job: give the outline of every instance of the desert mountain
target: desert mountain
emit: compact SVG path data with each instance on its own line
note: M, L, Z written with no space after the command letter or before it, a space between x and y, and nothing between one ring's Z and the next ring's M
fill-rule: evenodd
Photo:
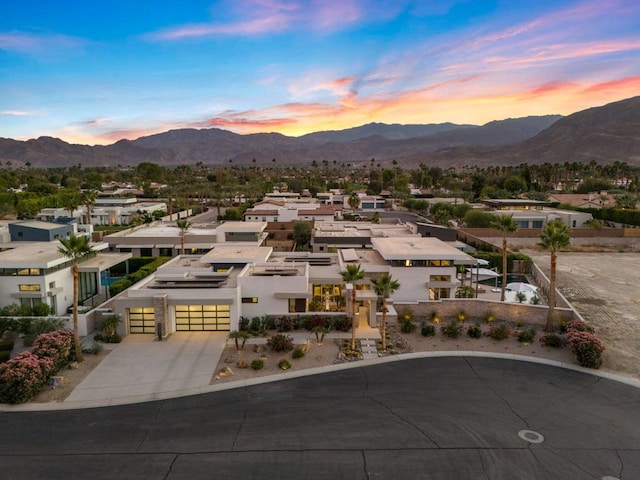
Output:
M619 161L640 166L640 96L600 106L572 114L559 120L549 127L525 140L517 143L495 148L484 146L464 146L443 149L422 155L409 156L398 160L404 165L416 165L421 162L432 164L481 165L505 165L576 162L587 163L593 160L604 164Z
M299 137L290 137L275 133L240 135L220 129L180 129L144 137L132 141L122 140L110 146L91 146L70 144L56 138L42 137L23 142L10 139L0 139L0 160L22 163L30 162L33 166L65 166L79 164L86 166L111 165L130 165L142 162L153 162L165 165L202 163L209 164L223 164L230 160L237 164L252 163L255 158L258 164L271 164L273 159L282 164L295 164L326 160L338 163L367 161L373 158L383 162L402 157L431 152L444 147L467 145L497 146L507 144L529 138L558 120L561 116L544 116L497 121L481 126L458 125L454 124L407 125L374 123L344 130L317 132Z
M397 159L400 165L413 166L422 162L442 166L472 164L476 165L557 162L588 162L593 159L599 162L625 161L632 164L640 164L640 96L582 111L563 118L557 115L512 119L490 122L482 126L458 125L454 124L408 125L373 123L345 130L317 132L299 137L290 137L275 133L241 135L218 129L179 129L131 140L123 140L107 146L91 146L70 144L56 138L46 137L24 141L0 138L0 160L21 163L29 162L35 166L64 166L80 164L84 166L133 165L143 162L153 162L163 165L194 164L199 161L207 165L232 163L237 164L271 164L274 158L280 164L296 164L326 161L342 163L368 162L372 158L385 164Z

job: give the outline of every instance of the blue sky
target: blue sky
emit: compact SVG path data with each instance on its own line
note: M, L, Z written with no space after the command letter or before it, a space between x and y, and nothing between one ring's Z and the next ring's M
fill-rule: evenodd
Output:
M105 144L177 128L224 128L238 133L273 132L295 135L321 130L346 128L371 122L400 123L437 123L446 121L480 124L496 119L555 113L566 114L640 94L640 3L636 0L537 1L503 0L418 1L402 0L320 0L126 1L92 2L69 0L63 2L21 0L0 5L0 137L27 139L44 135L58 137L73 143Z

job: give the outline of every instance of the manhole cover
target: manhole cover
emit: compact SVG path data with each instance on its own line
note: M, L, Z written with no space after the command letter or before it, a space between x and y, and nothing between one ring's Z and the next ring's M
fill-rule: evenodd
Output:
M522 430L518 432L518 436L522 439L530 443L536 444L544 442L544 437L540 433L530 430Z

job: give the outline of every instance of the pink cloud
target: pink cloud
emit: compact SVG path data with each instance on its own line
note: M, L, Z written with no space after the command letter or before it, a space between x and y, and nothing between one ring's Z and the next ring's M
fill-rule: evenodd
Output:
M606 92L610 93L627 92L625 91L640 92L640 75L637 76L632 76L595 84L584 89L584 92L588 94L593 93L602 93Z

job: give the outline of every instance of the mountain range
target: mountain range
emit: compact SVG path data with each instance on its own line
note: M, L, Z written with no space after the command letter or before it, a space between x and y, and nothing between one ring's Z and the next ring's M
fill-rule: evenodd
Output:
M86 166L135 165L141 162L152 162L162 165L194 164L200 161L206 165L225 164L272 164L273 160L283 165L328 161L342 163L369 162L373 157L377 163L389 164L395 159L399 165L410 167L425 163L431 166L499 165L596 161L602 163L623 161L640 166L640 96L578 112L568 116L550 115L493 121L481 126L448 123L423 125L408 125L373 123L343 130L314 132L300 137L291 137L275 133L241 135L218 129L179 129L131 140L121 140L108 146L93 146L70 144L57 138L45 137L23 141L0 138L0 161L43 167L79 165Z

